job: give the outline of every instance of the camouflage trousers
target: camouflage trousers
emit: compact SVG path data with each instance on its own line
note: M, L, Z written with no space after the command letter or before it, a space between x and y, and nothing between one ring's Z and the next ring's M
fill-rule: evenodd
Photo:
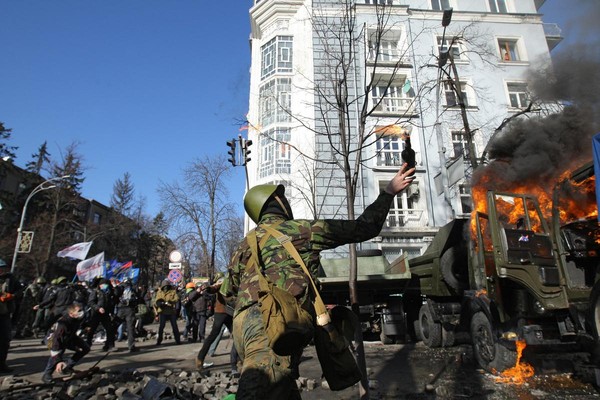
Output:
M242 371L239 382L239 386L236 396L236 400L296 400L302 398L295 382L298 377L298 367L302 350L292 356L279 356L272 351L268 344L260 311L259 306L255 304L240 312L233 320L233 330L234 344L243 363Z

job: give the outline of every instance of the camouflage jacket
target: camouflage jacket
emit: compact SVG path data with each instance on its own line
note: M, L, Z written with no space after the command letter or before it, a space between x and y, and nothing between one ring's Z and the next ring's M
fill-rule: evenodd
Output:
M320 220L285 220L282 216L271 214L264 215L255 229L258 243L266 233L260 225L269 225L279 222L276 230L289 237L312 275L316 276L320 262L319 257L321 251L334 248L344 244L360 242L373 238L379 233L388 214L393 195L382 192L374 202L354 221L326 219ZM302 268L275 238L270 236L264 245L259 248L262 270L267 279L278 286L287 290L303 303L313 297L309 289L310 283ZM258 301L259 282L256 270L246 271L246 266L251 256L251 252L246 235L234 254L228 268L229 272L220 290L229 303L236 296L236 314Z

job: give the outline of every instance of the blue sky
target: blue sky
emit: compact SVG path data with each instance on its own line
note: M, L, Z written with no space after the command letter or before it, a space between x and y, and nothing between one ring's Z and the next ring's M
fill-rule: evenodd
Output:
M52 156L56 156L72 142L78 141L87 166L83 195L108 205L114 182L129 171L138 194L146 198L147 212L154 216L160 209L156 190L159 181L171 182L180 178L182 169L195 159L227 152L226 141L238 135L238 129L247 111L250 57L249 38L250 28L248 11L252 0L88 0L0 0L0 45L3 61L0 65L0 121L13 130L11 144L18 147L16 164L23 167L46 139ZM546 14L545 21L560 23L566 40L556 48L566 47L577 32L577 25L569 22L580 9L567 0L547 0L541 11ZM243 168L237 166L231 184L231 200L241 205L245 182ZM579 0L575 3L587 4L597 10L597 0Z

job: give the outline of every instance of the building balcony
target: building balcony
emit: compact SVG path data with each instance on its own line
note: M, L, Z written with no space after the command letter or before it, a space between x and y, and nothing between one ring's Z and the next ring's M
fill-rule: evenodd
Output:
M397 230L400 228L417 228L422 227L426 224L425 217L425 210L417 209L392 209L389 213L383 229L390 231Z
M387 96L381 99L379 98L372 98L372 104L376 105L374 110L374 114L378 114L380 115L384 114L391 115L401 115L410 114L412 111L412 105L415 98L405 97L387 97Z
M544 31L549 50L553 50L563 39L560 27L554 23L544 23L543 26Z

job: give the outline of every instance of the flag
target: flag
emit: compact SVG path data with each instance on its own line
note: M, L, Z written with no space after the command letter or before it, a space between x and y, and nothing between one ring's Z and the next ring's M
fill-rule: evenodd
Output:
M137 281L139 276L139 268L129 268L122 271L117 275L114 275L114 279L118 281L118 282L122 282L125 278L129 278L134 284L138 282Z
M594 171L596 179L595 178L596 186L596 193L597 207L599 211L600 209L600 186L598 182L598 179L600 175L600 132L594 136L592 140L593 146L593 151ZM597 217L600 223L600 211Z
M89 259L82 261L77 264L76 270L79 281L90 281L97 276L105 276L104 252L102 252L97 255Z
M57 253L57 257L67 257L75 259L84 260L86 257L90 249L93 242L91 241L89 242L84 242L75 244L66 248L62 250Z

